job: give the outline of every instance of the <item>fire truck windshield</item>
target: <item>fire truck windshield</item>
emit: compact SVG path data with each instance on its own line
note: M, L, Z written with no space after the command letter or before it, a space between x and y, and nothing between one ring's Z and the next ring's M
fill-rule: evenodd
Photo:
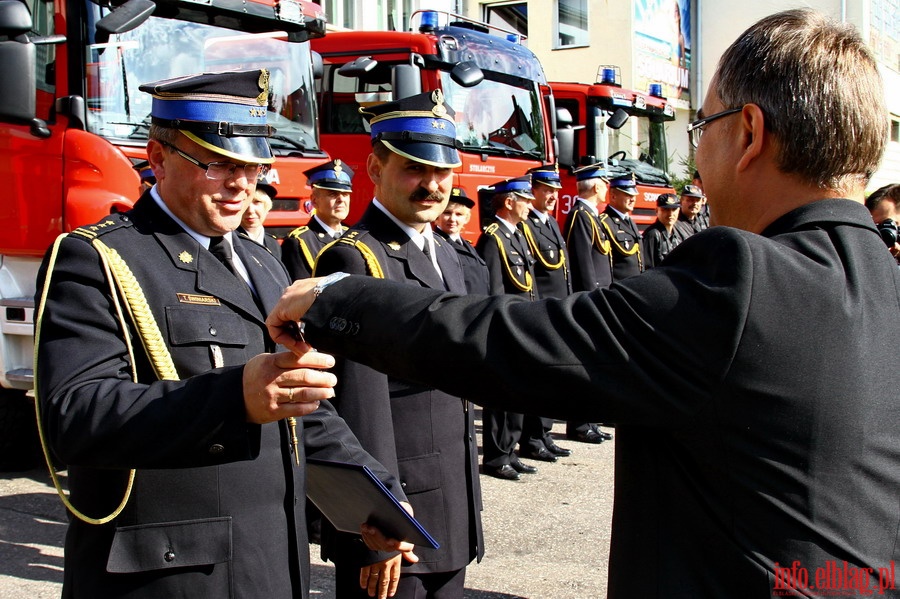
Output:
M526 89L490 79L490 73L485 73L486 78L474 87L463 87L455 83L447 72L441 71L442 85L448 103L456 110L457 138L465 151L510 156L521 156L540 160L545 155L545 143L539 90L535 84Z
M269 123L277 129L270 142L276 154L319 149L316 109L309 44L288 42L284 33L244 34L234 30L182 21L152 17L135 29L86 46L86 100L88 108L88 129L93 133L122 142L130 140L141 142L147 139L150 121L151 96L138 90L141 84L198 72L267 68L270 72ZM89 9L97 20L108 11L88 1Z
M624 126L619 129L601 126L599 132L601 136L606 136L606 156L609 161L608 167L612 174L630 171L635 172L642 182L668 186L670 181L666 171L668 167L664 122L654 121L644 115L632 114ZM600 149L604 146L602 142L597 144ZM604 113L607 117L610 113Z

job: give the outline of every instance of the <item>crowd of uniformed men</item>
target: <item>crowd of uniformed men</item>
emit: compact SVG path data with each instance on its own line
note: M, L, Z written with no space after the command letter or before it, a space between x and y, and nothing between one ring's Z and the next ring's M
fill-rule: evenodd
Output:
M253 597L305 599L310 593L305 496L312 458L367 468L441 543L413 548L369 517L352 536L321 523L321 553L334 563L338 598L461 599L467 565L485 554L472 398L484 407L483 472L509 481L537 471L520 458L551 462L570 453L553 441L545 414L567 419L567 439L596 444L612 437L600 424L615 422L618 446L609 581L610 597L771 597L790 563L803 570L836 563L879 576L893 592L897 537L897 376L892 352L900 333L896 310L900 275L881 244L897 252L895 196L889 187L872 195L871 215L860 205L889 135L878 66L855 29L804 9L767 16L749 29L724 53L696 121L688 127L718 226L685 240L708 225L699 175L679 195L659 195L656 223L641 233L631 218L637 192L634 175L609 174L598 163L575 169L578 197L560 229L554 216L560 185L557 167L548 164L479 191L489 215L474 246L462 236L475 201L452 184L458 166L454 114L438 90L363 109L373 144L364 168L376 191L360 220L345 228L354 172L337 159L307 171L315 213L307 226L292 232L279 248L261 227L276 191L264 178L275 158L267 141L268 70L192 75L139 86L153 97L147 156L152 176L133 209L61 236L48 251L38 275L35 321L35 399L48 458L68 470L70 520L65 543L63 598ZM665 386L646 373L664 366L674 346L689 364L669 369ZM796 103L797 88L813 100ZM880 232L869 219L890 221Z

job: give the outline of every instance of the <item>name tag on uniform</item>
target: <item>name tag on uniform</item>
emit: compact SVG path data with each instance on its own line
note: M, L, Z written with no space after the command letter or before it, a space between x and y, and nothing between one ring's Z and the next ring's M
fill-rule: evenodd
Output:
M176 293L177 297L180 303L200 305L220 305L218 298L212 296L182 293Z

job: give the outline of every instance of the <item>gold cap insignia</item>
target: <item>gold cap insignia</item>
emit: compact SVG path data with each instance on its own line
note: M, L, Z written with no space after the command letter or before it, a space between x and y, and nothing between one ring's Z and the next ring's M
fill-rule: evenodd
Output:
M433 114L438 117L444 117L448 114L445 106L444 105L444 97L441 89L437 89L432 92L432 101L436 104L432 110Z
M187 251L182 251L178 256L178 258L182 263L189 264L193 262L193 258L192 254Z
M337 174L339 175L342 171L341 163L339 159L334 161L334 166L333 171Z
M392 241L386 244L391 249L395 251L396 251L400 250L401 246L401 244L395 241Z
M269 71L266 69L261 69L258 84L262 91L256 99L259 106L267 106L268 102L269 78Z

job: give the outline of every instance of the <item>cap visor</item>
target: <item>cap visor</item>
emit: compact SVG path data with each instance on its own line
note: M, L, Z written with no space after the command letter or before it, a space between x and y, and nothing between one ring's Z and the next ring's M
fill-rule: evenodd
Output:
M455 168L461 166L462 162L456 149L452 147L434 143L386 141L382 140L386 147L395 153L410 159L424 164L441 168Z
M326 182L320 183L315 183L311 186L314 188L342 192L352 192L351 186L343 184L338 183Z
M181 131L185 136L202 146L212 151L231 159L249 163L256 163L269 164L275 161L266 137L225 137L213 134L201 134L185 131Z

